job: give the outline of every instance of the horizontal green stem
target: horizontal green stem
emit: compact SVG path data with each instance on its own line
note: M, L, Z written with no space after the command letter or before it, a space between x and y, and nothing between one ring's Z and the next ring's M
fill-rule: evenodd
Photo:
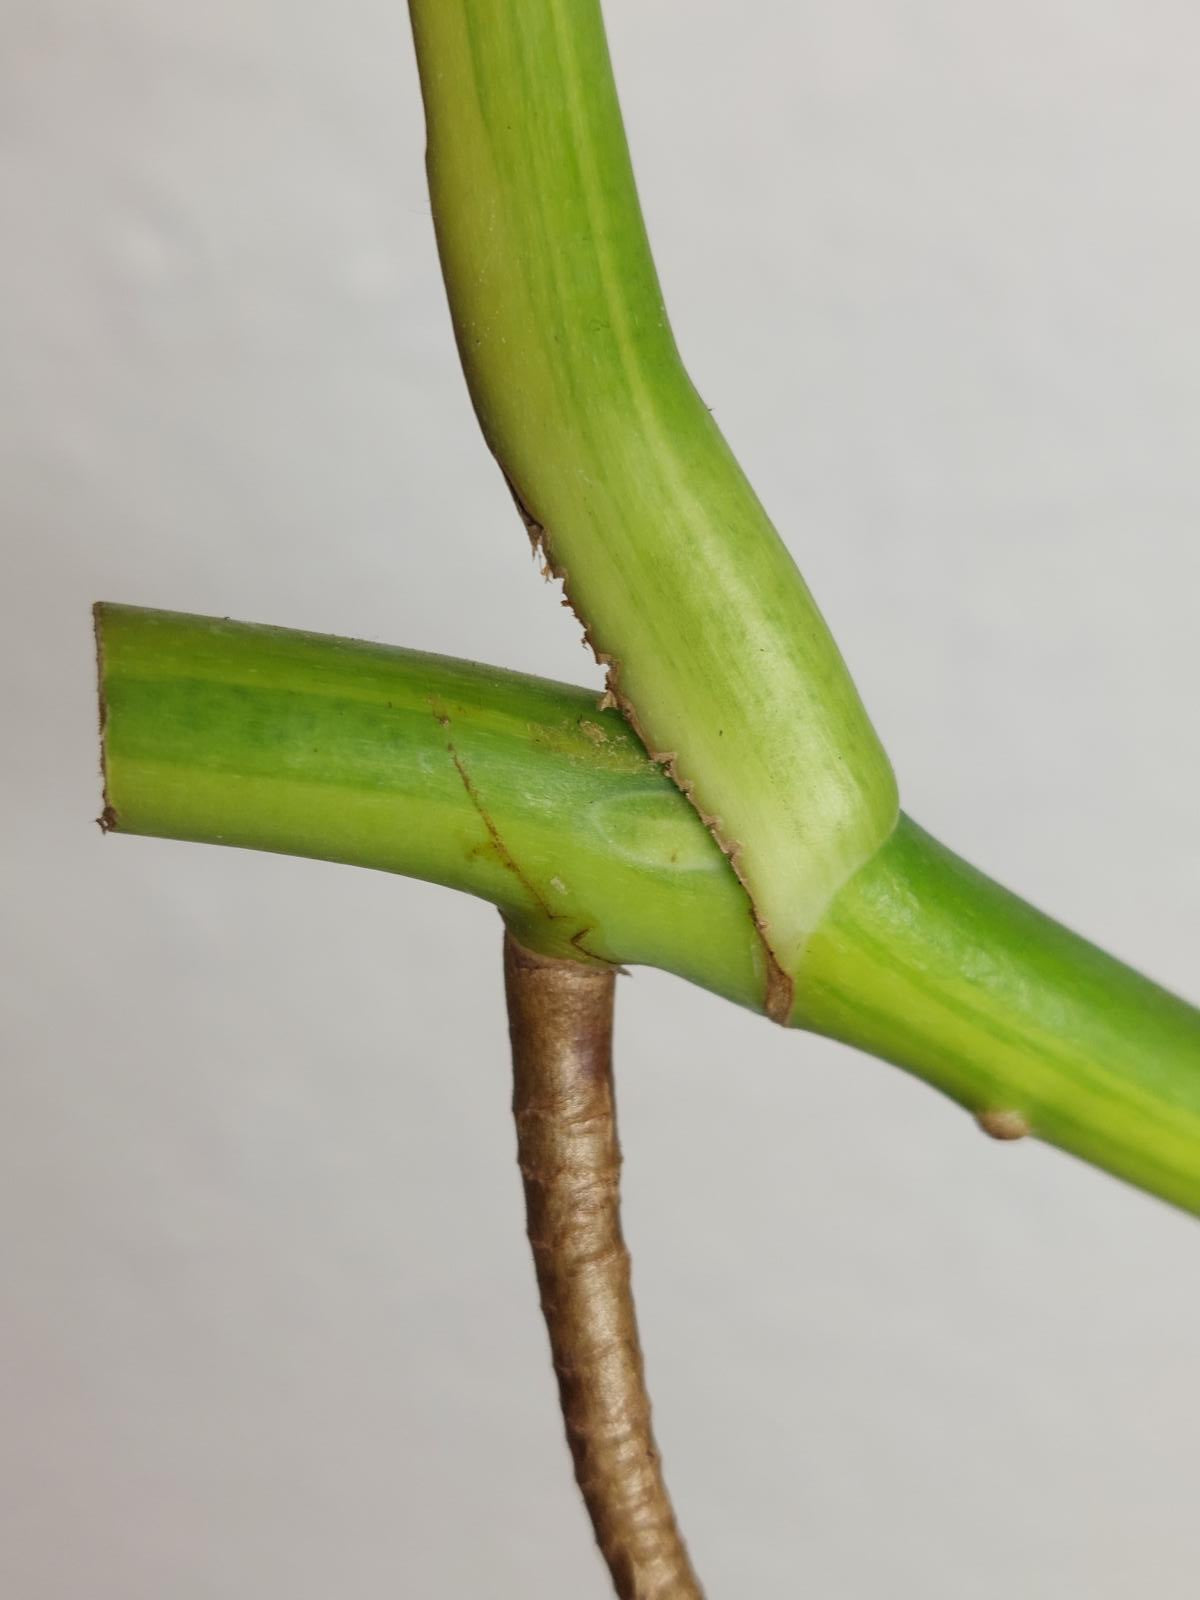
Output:
M101 668L108 823L119 831L228 844L350 863L423 878L496 903L524 943L548 955L586 953L607 961L662 966L743 1004L757 1005L763 989L762 958L743 891L687 802L651 762L619 714L597 709L595 694L470 663L288 630L107 605L96 611Z
M106 772L105 824L112 829L313 856L412 875L472 893L498 905L523 943L549 954L664 968L753 1009L763 1008L763 957L744 892L691 806L644 752L621 718L586 692L477 665L289 631L115 606L97 607ZM995 885L903 818L893 835L840 892L808 944L791 1021L897 1062L1007 1133L1026 1124L1039 1136L1192 1211L1200 1211L1200 1013Z

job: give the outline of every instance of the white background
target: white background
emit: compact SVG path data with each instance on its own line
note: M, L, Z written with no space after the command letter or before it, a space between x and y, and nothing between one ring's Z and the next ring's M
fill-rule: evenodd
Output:
M597 683L573 622L536 578L523 533L470 415L441 293L422 169L423 128L401 1L8 0L0 12L0 496L3 502L4 1059L0 1074L0 1592L14 1600L356 1600L393 1595L603 1598L608 1589L570 1479L525 1244L511 1129L495 913L431 887L322 864L99 834L88 604L99 597L382 639ZM1182 0L801 0L609 0L609 30L651 232L683 353L822 602L898 769L906 809L982 867L1165 982L1200 1000L1200 651L1194 621L1200 572L1200 209L1195 180L1200 12ZM660 1439L682 1518L711 1597L1191 1600L1200 1553L1196 1443L1200 1422L1200 1237L1191 1221L1047 1149L990 1145L963 1114L890 1068L760 1022L662 975L622 983L619 1053L629 1230Z

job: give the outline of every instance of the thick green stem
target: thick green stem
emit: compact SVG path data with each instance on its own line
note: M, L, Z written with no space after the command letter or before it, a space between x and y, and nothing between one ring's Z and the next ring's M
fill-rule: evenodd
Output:
M198 617L105 605L96 608L104 734L107 826L115 830L264 849L355 864L427 879L496 903L524 944L541 952L664 967L747 1006L760 1003L764 968L744 893L686 801L652 764L619 714L598 710L595 694L483 666L392 648Z
M744 893L698 817L617 716L583 691L443 658L276 629L113 606L97 607L108 828L320 857L426 878L495 902L525 945L551 955L662 967L753 1009L763 1009L763 958ZM791 1022L848 1042L901 1065L963 1104L1000 1137L1029 1131L1188 1209L1200 1212L1200 1013L1006 892L903 819L885 845L841 890L811 939Z
M409 0L427 118L429 180L442 266L463 365L482 429L609 675L610 692L728 850L750 893L780 980L769 1002L786 1016L791 981L800 977L805 942L839 887L876 851L896 823L897 799L892 773L832 638L800 574L682 366L669 326L637 198L597 0Z
M839 895L809 947L802 1007L804 1025L896 1062L976 1112L986 1130L1003 1139L1027 1131L1186 1208L1200 1211L1200 1012L1017 898L903 818L891 840Z

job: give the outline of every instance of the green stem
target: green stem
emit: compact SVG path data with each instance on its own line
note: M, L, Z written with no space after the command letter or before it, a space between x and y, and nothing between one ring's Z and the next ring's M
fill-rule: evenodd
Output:
M1027 1128L1041 1138L1188 1209L1200 1211L1200 1012L1012 895L904 818L892 839L840 894L810 945L803 1000L805 1024L903 1066L980 1115L988 1130L1007 1138Z
M762 959L743 892L684 798L650 761L619 714L597 709L595 694L470 663L294 631L103 604L96 609L103 709L106 819L110 829L317 857L418 877L482 897L498 905L523 943L541 952L664 967L743 1004L757 1006L762 992Z
M892 773L829 631L795 565L683 368L668 324L639 206L597 0L409 0L427 118L430 190L443 270L462 361L483 432L609 673L610 692L722 841L752 897L763 935L784 979L775 996L786 1013L789 981L800 976L805 942L838 888L876 851L895 825L898 804Z
M753 1009L763 1008L763 959L744 894L698 817L613 711L599 711L589 693L472 664L283 630L113 606L97 607L109 829L315 856L417 876L474 894L498 904L523 944L547 954L662 967ZM989 881L903 817L884 847L839 893L811 939L792 1021L892 1060L957 1100L1002 1135L1028 1127L1039 1136L1192 1211L1200 1211L1200 1013Z

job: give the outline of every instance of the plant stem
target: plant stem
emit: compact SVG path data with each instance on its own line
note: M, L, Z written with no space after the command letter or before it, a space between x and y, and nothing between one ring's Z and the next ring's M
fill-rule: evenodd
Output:
M799 572L683 368L669 327L636 193L597 0L409 0L426 112L430 187L444 277L466 377L485 436L609 676L610 692L728 850L748 890L781 982L767 1001L772 1014L786 1013L806 941L836 891L877 849L894 827L898 805L892 774L834 642Z
M219 620L103 604L96 609L104 732L107 825L117 831L227 844L349 863L424 878L496 903L524 943L545 953L664 967L742 1004L758 1008L763 988L762 958L743 892L687 802L652 763L618 713L598 710L595 694L491 668L405 650Z
M632 1293L630 1261L621 1230L619 1198L620 1162L612 1068L613 971L531 952L506 932L504 967L514 1074L513 1104L530 1239L575 1474L620 1600L703 1600L676 1523L653 1434Z
M1006 1138L1025 1130L1187 1209L1200 1210L1200 1012L1063 927L973 868L905 817L893 838L839 895L811 945L805 969L803 1023L903 1066L975 1112L987 1132Z
M283 630L122 607L98 606L108 828L314 856L423 877L495 902L524 946L551 956L662 967L753 1009L763 1009L763 960L745 895L698 817L613 711L599 711L589 693L468 663ZM995 1134L1032 1133L1191 1211L1200 1211L1200 1013L1002 889L903 818L881 852L842 889L812 937L790 1021L892 1060L966 1106Z

